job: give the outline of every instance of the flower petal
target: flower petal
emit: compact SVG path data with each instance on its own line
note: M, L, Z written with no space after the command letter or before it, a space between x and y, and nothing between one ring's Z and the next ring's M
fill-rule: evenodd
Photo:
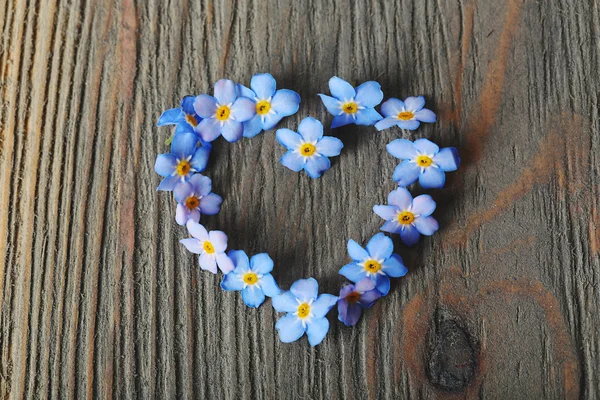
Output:
M331 166L330 162L328 158L324 156L315 154L307 159L304 168L307 173L310 177L315 179L321 177L322 173L328 170Z
M211 118L215 115L217 108L217 101L214 97L204 94L203 94L196 97L194 103L194 110L200 117L205 118Z
M271 102L271 106L277 114L283 117L293 115L298 111L301 100L299 94L294 91L286 89L281 89L276 92Z
M444 171L453 171L457 170L460 164L460 160L457 149L453 147L441 149L433 158L433 162L438 166Z
M402 211L408 209L411 205L413 201L413 198L409 191L405 188L398 188L389 193L388 198L388 203L397 207Z
M416 214L423 216L427 216L431 215L434 211L436 207L436 203L430 195L421 195L414 198L412 205L412 211Z
M420 96L416 97L407 97L404 101L405 106L406 110L415 113L423 108L425 104L425 100L423 96Z
M265 295L262 290L254 285L250 285L242 290L242 299L247 306L251 308L257 308L263 303L265 299Z
M257 114L249 120L243 123L243 136L248 138L252 138L258 134L262 131L262 126L261 117Z
M410 225L400 231L400 236L402 241L408 246L412 246L417 243L420 237L420 233L419 232L414 226ZM428 218L430 217L425 217Z
M266 99L271 97L275 94L276 86L276 82L272 75L268 73L254 75L251 79L251 83L250 85L252 89L256 94L259 99Z
M311 321L308 325L306 331L310 345L314 347L322 342L328 331L329 327L329 321L325 318L320 318Z
M406 121L399 120L397 123L398 127L402 129L409 130L415 130L420 126L420 122L416 120L412 120Z
M171 146L171 153L179 159L185 159L190 156L194 154L198 140L197 134L188 131L180 133L174 136Z
M223 137L229 142L235 142L239 140L243 137L243 126L241 122L232 120L228 120L221 128L221 133Z
M201 240L199 241L204 241L209 239L209 235L208 232L203 225L193 221L189 221L186 225L189 233L191 235L195 238Z
M361 262L369 258L369 253L361 246L355 241L352 239L350 239L347 244L348 255L349 254L351 258L351 259L357 262Z
M187 250L191 252L191 253L198 254L202 253L203 250L201 242L197 239L193 238L188 238L184 239L181 239L180 242L181 243L185 246Z
M360 293L363 293L374 289L375 285L375 283L369 278L365 278L356 283L354 287L354 290Z
M233 272L223 276L220 286L223 290L230 291L241 291L244 287L244 283L241 275Z
M336 98L340 100L350 100L356 96L356 92L352 85L346 81L334 75L329 81L329 86L331 94Z
M302 137L297 133L289 129L284 128L276 130L276 137L278 142L285 147L290 150L296 150L301 145L302 141Z
M383 117L373 108L367 108L369 109L359 110L356 114L356 118L355 125L369 126L373 125L378 121L382 120Z
M388 276L379 274L380 275L376 275L375 281L375 285L376 289L382 296L386 296L389 292L390 288L390 280Z
M427 167L424 172L420 174L419 179L420 186L426 189L431 188L442 188L445 183L445 173L439 168L431 167Z
M415 219L414 224L416 229L420 233L427 236L431 236L439 229L439 225L437 221L431 216L421 217Z
M210 154L210 147L206 146L203 146L196 149L190 161L191 167L195 169L197 172L201 172L205 170L209 160Z
M398 254L394 254L383 263L383 270L386 275L396 278L404 276L409 271L404 264L402 259Z
M315 142L323 137L323 126L321 122L311 117L305 117L300 123L298 127L298 132L302 137L306 141L311 142Z
M233 81L226 79L221 79L217 81L214 87L214 95L219 105L226 105L230 104L234 102L236 98L236 94L235 85Z
M398 183L399 186L404 187L408 186L416 182L419 177L421 173L421 169L416 163L409 160L403 160L395 169L392 177L394 181Z
M381 109L382 114L386 117L392 117L397 120L396 118L399 113L405 109L405 105L404 102L396 98L391 98L382 104Z
M366 274L364 268L355 263L351 263L346 265L340 269L339 274L345 277L352 282L358 282L366 277Z
M347 326L353 326L357 323L360 318L362 314L362 308L356 303L349 304L346 300L342 299L338 302L338 319L342 322Z
M196 114L194 107L195 100L195 96L187 95L188 96L184 96L180 103L181 109L185 114L192 115Z
M329 113L335 116L337 116L341 111L340 104L339 100L336 99L332 97L322 94L318 94Z
M189 181L195 193L201 196L206 196L211 192L212 186L212 182L210 178L201 174L196 174L191 177Z
M325 316L338 301L338 297L330 294L322 294L311 304L311 310L316 318L321 318Z
M273 296L272 304L275 310L279 312L295 312L298 307L298 302L296 297L290 291L286 291L274 297Z
M302 302L307 302L316 299L318 294L318 282L313 278L306 279L300 279L293 283L289 291L295 296Z
M428 109L423 109L415 113L414 118L422 122L431 123L437 122L436 121L436 114L432 111Z
M214 274L218 273L216 259L210 254L206 253L202 253L199 257L199 265L202 270L206 270Z
M267 253L260 253L253 256L250 260L250 268L259 274L263 275L272 272L274 264L273 261Z
M370 239L367 245L367 250L371 258L378 260L387 260L391 255L393 251L394 247L393 243L391 238L382 233L378 233Z
M332 129L343 126L355 123L355 121L352 117L351 114L343 113L343 114L335 116L333 120L330 128Z
M297 172L301 171L304 167L306 161L305 158L296 152L290 150L281 157L280 160L281 164L293 171Z
M400 233L402 230L402 226L395 220L389 220L379 229L382 231L392 233Z
M192 185L191 180L187 182L179 182L174 188L173 192L175 199L178 203L184 203L186 199L194 193L194 186ZM199 174L192 176L193 178Z
M227 236L224 232L216 230L208 232L208 239L213 246L216 253L221 253L225 251L227 247L228 240Z
M305 329L300 319L292 314L288 314L278 320L275 326L278 331L280 340L284 343L290 343L295 341L299 339L304 333Z
M434 143L427 139L419 139L414 141L414 146L420 153L428 155L436 155L439 151L439 147Z
M246 97L251 99L255 99L256 97L256 93L244 85L238 84L236 86L236 93L238 97Z
M220 207L222 203L222 197L214 193L210 193L203 197L200 201L200 209L202 214L209 215L215 215L220 212Z
M387 129L398 124L398 120L396 118L392 117L388 117L381 120L374 125L377 130L380 131Z
M168 154L159 154L157 157L154 168L157 173L161 176L166 177L171 176L175 170L177 166L177 161L176 157L172 154L166 153Z
M367 81L360 85L356 89L356 94L355 99L359 105L368 108L372 108L381 103L384 95L382 91L379 83L375 81Z
M235 269L235 268L231 259L224 253L219 253L217 254L216 255L216 261L219 268L222 272L224 274L228 274Z
M396 206L382 205L376 205L373 207L373 211L379 216L383 219L387 221L392 220L394 219L399 211L399 210Z
M393 156L400 159L405 160L412 160L418 156L417 150L413 143L409 140L405 139L395 139L386 146L387 151Z
M265 295L269 297L274 297L280 294L281 291L272 275L269 273L264 275L260 279L260 285Z
M256 113L256 103L252 100L246 97L240 97L232 104L231 109L231 115L236 121L240 122L244 122L250 120Z
M269 130L273 129L282 118L282 116L276 113L268 113L264 118L260 118L261 124L263 130Z
M208 118L202 120L196 128L197 131L201 137L204 141L211 142L221 135L221 127L219 121L214 118Z
M157 190L164 191L172 191L175 187L181 180L178 176L168 176L163 179L157 188Z
M249 259L246 253L242 250L230 250L227 255L232 261L236 269L240 272L245 272L249 271Z
M176 124L180 122L182 118L182 112L180 108L173 108L167 110L163 112L158 121L156 126L160 126Z
M377 300L382 296L380 292L379 291L375 289L376 290L371 290L366 292L361 296L359 300L359 304L364 308L370 308L374 303Z
M317 142L316 146L316 150L318 153L328 157L337 156L340 154L341 150L344 146L341 140L337 138L329 136L326 136Z
M187 207L186 207L182 204L177 204L176 211L176 216L175 218L178 225L183 226L185 225L189 218L190 214L190 212Z

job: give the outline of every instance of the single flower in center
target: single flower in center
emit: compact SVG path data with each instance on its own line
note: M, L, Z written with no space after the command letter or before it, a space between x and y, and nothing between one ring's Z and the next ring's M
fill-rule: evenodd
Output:
M398 212L397 218L398 222L403 225L408 225L412 224L415 219L415 215L412 212L408 211L404 211L399 213Z
M213 254L215 251L215 249L213 245L210 241L205 241L203 244L203 248L205 252L209 254Z
M193 210L199 207L200 203L200 199L195 195L191 195L193 196L189 196L185 201L185 205L188 209Z
M353 291L345 297L345 299L348 303L352 304L356 303L360 300L361 294L355 291ZM368 281L371 282L373 281Z
M300 146L300 154L307 157L311 156L315 153L316 149L315 145L314 145L310 143L304 143L304 144Z
M397 118L399 120L404 121L408 121L413 119L414 117L414 113L410 111L402 111L398 113Z
M376 260L372 259L369 259L364 262L364 267L367 273L372 274L374 274L378 272L381 268L382 267L380 263Z
M229 106L225 105L222 105L217 108L215 115L216 119L220 121L225 121L229 119L231 111Z
M243 275L243 280L245 284L249 285L253 285L257 283L258 283L258 276L256 273L252 272L248 272Z
M187 159L184 159L179 161L176 168L176 172L179 176L184 177L188 175L191 169L191 165Z
M357 103L353 101L348 101L350 102L343 103L341 109L347 114L355 114L357 111L358 113L359 108Z
M433 161L431 157L423 155L421 155L416 158L416 163L421 167L428 167L432 165Z
M271 105L269 101L265 100L261 100L256 103L256 113L261 116L264 115L268 114L271 109Z
M185 119L191 126L195 128L198 124L199 123L193 114L185 114Z
M307 303L302 303L298 306L297 313L298 317L302 319L309 317L310 315L311 306Z

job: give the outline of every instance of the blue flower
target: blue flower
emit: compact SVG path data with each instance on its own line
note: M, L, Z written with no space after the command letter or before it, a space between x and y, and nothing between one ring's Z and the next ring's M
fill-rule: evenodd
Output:
M351 281L357 283L366 278L370 278L375 284L375 288L384 296L388 294L390 287L390 281L389 277L397 278L403 276L407 273L407 269L403 263L402 258L398 255L393 253L393 241L382 233L378 233L368 242L366 250L361 247L358 243L351 239L348 243L348 252L353 261L340 269L339 273Z
M338 304L338 319L347 326L354 326L358 321L362 314L362 309L370 308L374 303L378 299L383 295L375 288L375 282L369 278L365 278L353 285L346 285L341 289Z
M254 75L251 80L250 89L240 84L237 85L238 94L254 100L255 104L256 115L249 120L243 123L243 137L254 137L263 130L271 130L284 117L292 115L298 111L300 100L300 96L295 92L291 90L285 89L276 90L276 81L269 73Z
M380 131L396 125L402 129L413 130L417 129L422 122L432 123L436 121L436 115L430 110L424 108L425 100L422 95L417 97L409 97L402 101L396 98L391 98L382 104L381 112L387 117L375 124L376 129Z
M329 322L325 316L338 300L337 296L326 294L318 295L318 283L314 278L308 279L301 279L297 281L291 286L290 290L274 297L272 301L274 309L280 312L284 312L288 314L277 321L276 328L279 333L280 340L285 343L295 342L306 332L311 346L316 346L323 340L329 328Z
M197 114L204 119L196 126L196 130L205 141L211 142L221 135L229 142L234 142L242 138L243 130L243 122L250 120L256 113L256 109L254 101L246 97L238 97L236 91L235 85L231 80L221 79L215 84L214 91L214 97L205 94L197 96L194 103L194 108Z
M420 195L413 199L409 191L404 188L399 188L389 193L388 200L389 205L375 205L373 208L374 212L383 219L387 221L381 228L382 231L393 233L399 233L402 240L406 245L411 246L417 243L421 234L429 236L436 232L439 228L438 222L434 218L430 216L436 208L436 202L428 195Z
M273 260L265 253L255 255L249 260L245 252L241 250L233 250L228 253L229 258L233 261L235 268L232 272L224 276L220 285L223 290L232 291L241 291L243 301L249 307L256 308L264 302L265 296L272 297L279 295L281 291L270 272L273 270Z
M188 220L186 224L189 234L193 237L180 240L187 250L195 254L199 254L199 265L201 269L206 270L216 275L217 271L217 266L226 275L235 269L232 261L225 253L227 247L228 239L225 233L221 231L212 231L208 232L204 226L192 220Z
M394 181L398 182L399 186L406 186L412 184L418 179L420 184L423 188L442 188L445 183L445 172L457 170L460 163L460 159L456 147L445 148L440 150L438 146L432 142L426 139L419 139L414 142L404 139L396 139L387 145L388 152L392 155L403 160L396 168L393 175Z
M185 130L194 129L201 122L202 118L195 112L193 104L195 100L195 96L186 96L182 99L180 107L167 110L161 115L157 123L157 126L171 125L176 124L175 134L182 132Z
M277 141L289 150L281 157L280 162L285 166L293 171L298 172L304 169L311 178L319 178L323 172L330 168L330 160L326 157L338 156L343 148L343 144L338 138L323 136L323 125L317 120L311 117L307 117L298 125L298 133L292 131L288 129L279 129L276 133Z
M207 166L210 150L210 146L203 146L197 147L199 140L195 133L189 131L176 134L171 145L171 153L162 154L158 155L155 165L155 171L164 178L156 190L172 191L178 183L187 181L194 173L203 171Z
M319 94L323 103L331 115L335 115L330 128L335 128L353 123L357 125L372 125L383 118L374 108L383 100L383 93L380 84L374 81L369 81L362 84L355 89L347 82L335 76L329 80L329 86L332 97L323 94Z
M195 174L187 182L179 182L173 190L175 199L178 203L176 211L176 222L180 225L184 226L189 219L199 223L201 214L210 215L214 215L219 212L222 199L219 195L211 192L212 184L211 179L200 174Z

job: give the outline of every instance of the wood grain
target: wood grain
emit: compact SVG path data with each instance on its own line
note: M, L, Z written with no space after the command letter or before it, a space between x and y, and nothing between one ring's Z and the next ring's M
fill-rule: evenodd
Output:
M344 399L381 398L600 398L600 216L599 119L600 17L598 0L472 0L270 1L0 0L0 398L320 398ZM160 181L152 167L171 131L154 126L160 112L177 104L183 95L208 92L222 76L247 84L254 73L267 71L275 75L279 86L297 90L303 98L299 112L279 125L293 129L308 114L328 123L331 119L315 94L328 91L327 80L335 74L354 83L377 79L388 98L424 94L439 120L410 134L394 128L380 133L369 127L347 127L331 132L345 141L345 150L322 179L312 180L283 168L277 161L284 150L276 143L273 131L233 144L217 140L207 173L213 180L213 190L225 197L221 214L203 220L208 227L229 233L230 248L269 253L276 262L275 276L283 288L302 277L317 277L324 292L337 293L344 280L336 273L347 261L345 245L349 238L364 242L379 229L380 219L370 211L395 187L390 178L397 161L385 152L385 145L396 137L427 138L459 148L463 161L460 171L450 175L446 189L430 191L437 202L441 232L410 249L396 243L411 272L351 330L338 323L332 311L331 330L322 345L310 349L305 338L293 344L280 344L273 325L278 316L268 302L257 311L246 308L237 294L221 292L218 277L200 271L195 260L178 242L187 232L175 224L172 197L154 190Z

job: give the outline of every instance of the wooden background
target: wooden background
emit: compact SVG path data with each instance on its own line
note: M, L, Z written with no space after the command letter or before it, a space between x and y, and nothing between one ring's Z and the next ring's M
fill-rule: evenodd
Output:
M600 16L598 0L480 0L322 1L0 0L0 398L278 398L282 399L445 398L600 398L600 173L599 164ZM345 245L349 237L365 242L382 224L370 207L385 202L396 160L385 152L385 145L396 137L426 137L459 148L464 163L443 190L433 190L441 231L409 250L396 242L410 271L353 329L344 327L331 312L332 327L324 342L312 350L304 338L293 344L280 344L273 326L277 316L268 302L258 310L246 309L238 294L221 292L218 277L200 271L194 258L177 241L187 233L174 223L174 203L169 194L154 191L160 180L152 168L170 130L154 127L160 112L177 104L183 95L208 92L217 79L227 77L247 84L254 73L269 71L282 87L297 90L303 98L299 112L279 125L293 128L308 114L328 123L332 120L315 94L328 91L327 80L335 74L356 84L376 78L387 97L423 94L440 120L409 134L394 128L378 134L373 127L346 127L332 132L346 143L343 152L322 179L313 180L284 168L277 162L283 151L272 131L232 145L218 139L207 174L225 200L220 215L203 220L209 228L227 231L231 248L270 253L276 263L275 276L285 289L297 278L315 276L324 292L337 293L343 280L336 272L347 260Z

